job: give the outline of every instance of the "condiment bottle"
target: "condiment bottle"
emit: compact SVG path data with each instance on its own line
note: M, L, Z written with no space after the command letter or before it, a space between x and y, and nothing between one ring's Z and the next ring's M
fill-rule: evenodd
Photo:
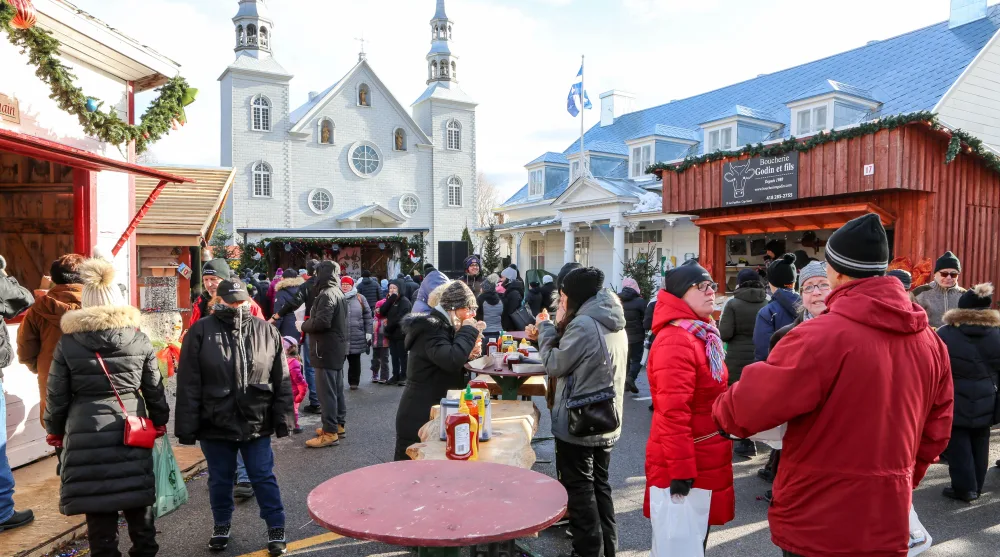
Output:
M464 404L459 404L459 413L448 416L446 422L447 439L446 446L446 457L450 460L468 460L473 459L473 419Z
M470 435L472 447L472 455L469 460L478 460L479 450L479 428L480 428L478 403L476 401L474 395L468 386L463 396L465 405L460 405L460 409L464 408L470 417Z

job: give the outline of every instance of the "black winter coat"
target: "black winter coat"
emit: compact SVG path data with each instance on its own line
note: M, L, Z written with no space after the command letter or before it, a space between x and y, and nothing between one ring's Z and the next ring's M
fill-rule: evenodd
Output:
M315 291L316 277L314 276L304 282L293 297L291 301L287 303L278 311L277 310L269 313L265 312L265 315L272 316L276 314L281 318L297 310L303 305L305 305L304 317L310 317L311 309L315 296Z
M116 511L146 507L155 504L155 483L152 450L127 446L123 444L125 420L110 383L94 353L100 354L129 414L148 417L156 426L166 425L170 411L165 395L154 349L148 337L138 330L141 317L139 310L129 306L102 306L66 312L61 319L61 328L64 333L56 347L48 378L44 420L48 434L62 435L60 512L65 515Z
M554 282L552 282L541 285L542 297L542 303L547 309L550 315L554 316L558 308L559 296L555 288Z
M370 309L374 310L376 303L382 299L379 281L373 277L364 277L357 283L356 287L358 291L367 301Z
M447 395L448 390L461 389L466 385L464 365L468 360L479 335L479 330L471 326L464 326L456 332L448 316L435 309L428 314L413 314L404 319L403 328L406 334L405 346L409 353L406 387L401 397L396 417L396 430L397 434L395 460L407 460L406 448L419 441L418 431L430 418L430 408Z
M725 360L729 373L729 385L733 384L740 379L743 368L755 361L753 335L757 314L767 303L764 288L743 287L736 290L733 299L726 303L719 324L720 337L722 341L728 343Z
M508 281L504 286L505 292L501 296L504 305L502 319L504 330L509 331L516 331L520 330L511 319L511 315L521 307L524 295L524 283L517 281Z
M287 363L279 332L265 321L251 316L245 307L236 311L220 310L192 325L183 342L178 368L175 433L182 444L194 444L195 440L213 440L242 442L272 435L283 437L289 433L294 403Z
M640 297L640 294L630 288L623 288L622 292L618 295L623 307L626 324L625 327L629 344L640 343L644 341L645 333L644 323L647 304L646 300Z
M993 417L996 400L996 386L1000 379L1000 312L993 310L955 309L945 313L943 318L944 324L937 332L947 346L951 364L955 395L953 427L982 428L994 425Z
M334 264L330 260L319 263L313 294L314 298L309 318L302 323L302 332L309 334L310 365L315 368L332 369L342 369L347 352L349 339L348 326L348 311L340 285L340 281L334 273Z
M544 302L544 296L540 286L535 288L530 288L525 295L525 304L531 312L532 314L537 316L540 312Z
M379 309L379 314L387 320L385 331L385 335L392 341L401 341L405 339L405 334L402 324L405 317L411 313L412 309L412 304L408 298L397 295L390 295Z
M34 303L34 299L30 291L23 287L12 277L0 277L0 315L5 319L11 319L27 309ZM0 379L3 379L3 368L9 366L13 358L13 351L6 327L0 324Z
M410 277L406 276L400 286L400 292L412 303L416 301L416 296L420 286L421 285Z
M301 304L295 303L300 291L306 288L304 279L300 277L282 279L275 287L276 294L273 313L280 316L274 323L282 336L290 336L298 340L300 334L296 326L296 317L294 312ZM284 311L287 306L290 311Z

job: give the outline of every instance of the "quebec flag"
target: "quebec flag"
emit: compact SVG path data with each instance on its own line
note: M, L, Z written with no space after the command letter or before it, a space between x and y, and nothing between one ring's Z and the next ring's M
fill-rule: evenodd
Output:
M583 109L592 109L592 104L585 90L583 92L583 66L582 64L577 75L577 79L570 89L567 101L567 111L574 117L578 116L580 112L580 97L583 96Z

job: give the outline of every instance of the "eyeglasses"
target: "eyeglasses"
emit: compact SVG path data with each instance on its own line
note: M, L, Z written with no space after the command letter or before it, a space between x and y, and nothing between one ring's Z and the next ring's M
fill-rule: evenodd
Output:
M831 290L832 286L828 283L824 283L820 284L812 285L802 288L802 293L825 292Z
M706 281L695 285L699 291L704 293L710 289L714 291L718 291L718 283Z
M959 277L960 273L958 272L941 271L940 274L943 277L950 277L955 278Z

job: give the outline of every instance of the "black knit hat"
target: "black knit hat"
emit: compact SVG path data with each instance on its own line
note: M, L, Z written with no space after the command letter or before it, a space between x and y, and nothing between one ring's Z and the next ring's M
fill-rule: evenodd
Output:
M934 271L936 273L943 269L954 269L959 272L961 272L961 264L959 259L950 251L948 251L936 260Z
M290 269L285 269L283 272L282 278L285 279L293 279L298 277L299 276L297 271L293 269L289 268Z
M690 259L679 266L667 272L664 277L663 284L663 289L678 298L682 298L691 287L705 281L712 281L711 275L694 259Z
M912 283L912 275L907 271L900 269L895 269L887 272L886 275L894 277L898 279L902 283L905 290L909 291L911 287Z
M992 283L981 283L963 293L958 302L958 307L962 309L990 309L993 303L992 297L994 290Z
M371 271L366 269L364 269L361 274L362 278L367 278L371 276Z
M572 271L576 269L583 268L581 264L577 262L571 262L563 265L558 274L557 279L557 286L561 291L563 282L566 276Z
M796 283L797 271L795 266L796 258L794 254L784 254L770 263L767 269L767 279L769 283L777 288L784 288Z
M758 283L762 280L759 274L754 268L745 268L740 270L737 276L737 286L741 285L745 283L756 282Z
M768 241L765 245L765 249L774 253L775 258L779 257L785 253L786 247L785 242L782 240L775 239Z
M795 261L794 264L797 271L801 271L810 261L809 255L803 250L797 250L793 253L795 257Z
M604 272L595 267L572 269L564 278L562 282L562 292L566 294L567 298L578 307L598 293L603 286L605 277Z
M889 261L889 248L886 233L879 216L873 213L869 213L848 222L832 234L826 244L826 261L839 273L854 278L864 278L885 275Z
M422 267L422 274L426 276L428 274L432 271L436 269L435 268L433 264L429 262L425 262L423 266Z
M205 263L202 274L208 276L218 276L224 279L229 279L231 269L228 263L225 259L219 258L217 259L213 259Z

